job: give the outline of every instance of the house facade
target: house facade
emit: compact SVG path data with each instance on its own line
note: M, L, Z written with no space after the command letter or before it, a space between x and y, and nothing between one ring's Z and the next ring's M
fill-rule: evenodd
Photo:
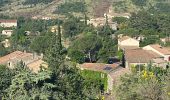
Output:
M0 58L0 65L6 65L8 68L13 69L14 69L16 65L22 61L28 68L34 72L35 72L37 73L40 69L41 64L46 62L42 61L42 56L39 56L33 53L29 53L20 51L16 51L14 52L13 52L5 56L1 57Z
M3 27L17 27L17 20L0 20L0 26Z
M2 33L2 35L5 35L9 37L12 35L13 31L14 30L3 30Z
M118 50L123 49L121 50L128 49L134 49L139 48L139 41L128 36L118 36Z
M167 44L165 43L170 42L170 37L165 37L167 38L161 38L160 40L163 44Z
M99 17L101 18L96 18L88 20L87 19L87 24L92 25L95 27L100 27L105 25L106 23L106 18L104 17ZM112 21L111 17L109 20L108 18L108 24L112 30L117 30L118 26L119 25L115 22L112 22Z
M144 50L141 48L137 49L125 50L124 56L125 58L125 66L126 68L131 70L131 67L134 66L139 66L143 65L141 66L146 66L150 63L154 64L158 64L158 59L159 61L163 61L162 63L165 63L162 56L156 53L151 51L152 50Z
M157 44L151 44L153 45L148 45L142 48L127 50L127 48L124 53L125 63L126 68L130 69L133 66L146 66L150 63L151 63L156 66L159 67L166 68L168 65L169 60L170 62L170 51L168 49Z

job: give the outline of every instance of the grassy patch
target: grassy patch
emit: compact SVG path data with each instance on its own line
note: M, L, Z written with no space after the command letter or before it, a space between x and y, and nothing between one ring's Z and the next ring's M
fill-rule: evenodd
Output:
M101 85L99 86L104 85L104 89L106 92L107 88L107 74L105 73L94 71L86 70L82 70L81 73L82 77L90 81L90 80L98 82L99 82L101 83L97 83L95 84L99 84Z

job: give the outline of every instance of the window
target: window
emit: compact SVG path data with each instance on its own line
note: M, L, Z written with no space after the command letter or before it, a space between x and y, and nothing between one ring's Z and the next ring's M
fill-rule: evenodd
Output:
M11 64L9 61L8 64L9 68Z

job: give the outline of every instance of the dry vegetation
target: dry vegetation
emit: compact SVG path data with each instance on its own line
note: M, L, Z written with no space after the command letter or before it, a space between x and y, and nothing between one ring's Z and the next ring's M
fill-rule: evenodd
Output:
M11 0L14 1L9 4L5 5L5 6L0 8L0 13L7 14L5 15L17 16L21 16L30 17L38 15L55 16L52 12L55 11L56 8L59 4L64 2L66 0L55 0L51 3L47 4L37 4L36 6L34 5L23 5L24 0ZM86 3L88 8L89 15L96 16L94 17L99 17L103 16L103 15L108 9L111 4L111 2L112 0L85 0ZM116 0L113 0L114 1Z

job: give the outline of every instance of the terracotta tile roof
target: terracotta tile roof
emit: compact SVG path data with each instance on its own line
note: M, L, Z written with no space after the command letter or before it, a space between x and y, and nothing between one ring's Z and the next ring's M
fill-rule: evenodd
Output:
M7 19L0 19L0 23L17 23L17 20Z
M109 76L114 80L112 81L116 81L116 79L117 79L121 76L127 73L130 73L130 70L126 68L120 67L118 68L113 71L109 73Z
M40 67L43 66L44 68L48 68L48 67L47 63L40 59L38 60L37 60L28 64L27 67L31 70L36 73L38 73L39 70L40 72Z
M9 61L15 63L15 64L22 60L26 65L29 69L36 73L38 73L39 69L40 71L40 66L44 66L42 67L47 68L48 66L48 64L42 60L41 59L39 56L35 56L35 57L34 59L33 57L34 55L32 53L28 53L19 51L14 51L16 52L13 52L5 56L1 57L0 58L0 64L6 65Z
M167 63L168 62L163 59L159 58L155 59L153 59L153 62L159 64L163 63Z
M18 62L16 61L24 60L29 58L29 60L31 60L33 56L33 54L31 53L27 53L19 51L14 51L16 52L13 52L5 56L1 57L0 58L0 64L5 64L9 61L13 61ZM26 60L25 62L27 62Z
M170 51L170 47L163 47L166 49Z
M1 57L0 58L0 64L3 64L7 62L11 59L17 58L19 56L24 52L18 51L14 51L16 52L13 52L5 56Z
M166 55L170 54L170 51L164 47L163 47L158 44L151 44L153 45L148 45L150 46L159 52Z
M104 72L109 72L113 70L114 69L120 65L118 63L112 64L96 63L83 63L85 64L81 64L80 67L81 69L85 69L90 70Z
M158 58L161 57L161 56L153 52L148 50L138 49L134 49L132 50L125 50L125 57L126 61L128 61L130 63L148 63L154 59L154 58Z

